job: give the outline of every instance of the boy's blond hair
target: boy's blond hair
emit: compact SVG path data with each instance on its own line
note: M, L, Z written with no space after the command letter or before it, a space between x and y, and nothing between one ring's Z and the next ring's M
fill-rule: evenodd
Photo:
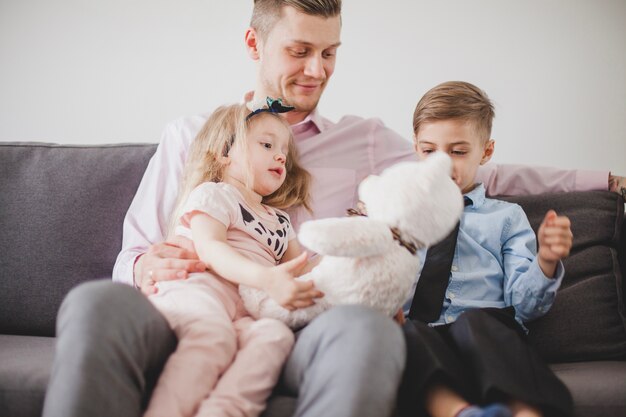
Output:
M292 7L298 11L311 16L318 16L326 18L337 16L341 14L341 0L254 0L254 6L250 26L257 31L261 39L265 39L277 21L281 18L282 9L285 5Z
M282 185L273 193L262 198L263 203L276 208L285 209L293 206L302 205L310 211L309 197L310 175L299 163L297 151L295 147L291 130L286 120L277 114L266 112L261 112L246 120L246 116L251 113L244 104L237 104L219 107L212 113L195 138L190 147L187 160L183 169L182 182L174 209L169 223L168 236L172 235L181 215L180 211L192 190L203 182L219 182L223 180L224 173L226 166L224 158L232 147L239 147L247 159L247 132L250 124L257 122L266 117L275 117L284 124L290 135L288 153L286 164L286 178ZM253 180L250 168L246 174L245 185L250 188Z
M413 119L413 131L416 136L423 123L452 119L465 120L472 123L483 141L490 140L493 119L495 115L494 106L484 91L472 84L460 81L449 81L438 85L427 92L420 100L415 109Z

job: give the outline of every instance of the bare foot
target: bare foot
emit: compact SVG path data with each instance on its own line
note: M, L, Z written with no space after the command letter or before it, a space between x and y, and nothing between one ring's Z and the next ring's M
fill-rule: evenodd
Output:
M429 413L433 417L455 417L460 411L469 406L469 403L457 393L445 385L440 385L438 384L428 389L426 396L426 407Z
M538 409L526 403L519 401L512 401L509 405L510 408L514 417L541 417L543 416L542 412Z

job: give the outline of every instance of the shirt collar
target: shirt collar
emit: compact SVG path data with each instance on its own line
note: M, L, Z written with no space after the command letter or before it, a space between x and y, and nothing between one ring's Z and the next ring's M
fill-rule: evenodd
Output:
M472 201L471 202L470 206L477 208L481 207L485 202L486 197L485 194L485 188L483 184L479 183L473 190L463 195L468 198Z
M306 116L304 120L293 125L290 125L295 135L302 131L306 130L313 126L317 129L318 133L322 133L326 127L323 118L319 114L316 108Z

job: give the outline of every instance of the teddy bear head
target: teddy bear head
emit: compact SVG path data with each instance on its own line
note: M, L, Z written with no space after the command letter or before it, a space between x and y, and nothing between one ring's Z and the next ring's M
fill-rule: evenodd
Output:
M414 243L418 248L432 245L443 239L456 225L463 209L463 200L460 190L451 178L451 161L449 156L442 152L435 152L423 161L417 162L403 162L390 167L377 176L373 174L362 181L358 190L360 199L365 205L368 217L385 223L390 227L398 230L402 238Z

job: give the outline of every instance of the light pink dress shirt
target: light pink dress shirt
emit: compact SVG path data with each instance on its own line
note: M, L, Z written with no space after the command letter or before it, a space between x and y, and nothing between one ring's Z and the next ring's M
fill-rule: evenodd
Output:
M335 124L314 111L306 119L292 127L301 163L313 176L312 191L313 215L301 208L288 211L296 231L302 222L310 219L343 216L347 208L354 207L357 202L357 186L367 175L379 173L385 168L399 162L417 160L411 143L387 127L378 119L365 119L354 116L345 116ZM184 164L190 144L208 117L207 114L177 119L166 127L156 152L150 161L140 185L124 220L122 248L113 270L113 280L133 285L133 268L136 257L146 252L150 244L164 241L170 214L175 203ZM478 171L477 182L484 182L488 195L535 194L545 192L604 189L608 187L608 172L571 170L515 165L499 165L491 163L484 166Z

